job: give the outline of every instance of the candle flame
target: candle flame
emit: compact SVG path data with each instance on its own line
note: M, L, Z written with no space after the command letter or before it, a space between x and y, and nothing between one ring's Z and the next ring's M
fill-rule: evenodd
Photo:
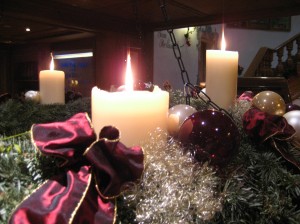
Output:
M131 60L130 53L128 53L127 56L127 64L126 68L125 83L125 89L127 90L131 90L132 92L133 88L133 77L131 65Z
M51 54L51 59L50 66L50 70L54 70L54 61L52 53Z
M223 26L222 35L221 46L221 50L224 51L225 51L226 47L226 43L224 33L224 28Z

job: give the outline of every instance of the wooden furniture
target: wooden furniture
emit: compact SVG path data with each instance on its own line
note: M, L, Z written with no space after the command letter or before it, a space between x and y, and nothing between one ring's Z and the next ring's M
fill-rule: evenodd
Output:
M289 97L287 96L284 98L290 98L291 101L300 98L300 33L291 38L281 44L277 47L273 49L264 47L260 48L250 65L244 74L244 78L255 77L266 77L263 79L269 80L270 84L268 85L272 85L271 81L272 82L278 82L273 80L279 80L273 78L280 78L286 81L281 81L283 85L288 85ZM245 83L247 80L246 78L245 81L240 81ZM287 60L283 60L284 57ZM277 86L277 83L273 84Z
M242 94L243 92L251 90L255 95L260 92L263 91L270 90L268 91L273 91L277 93L282 96L282 97L286 103L290 103L291 99L289 87L287 79L286 79L282 77L239 77L238 80L238 96Z
M197 82L198 84L201 82L205 82L206 66L206 50L209 49L216 49L218 48L219 34L211 29L211 26L207 26L203 28L200 27L198 31L198 73L199 73Z
M14 78L15 80L14 85L14 89L16 93L20 93L22 92L24 93L29 90L38 90L38 62L36 61L25 61L23 62L19 62L16 66L15 70L14 71Z

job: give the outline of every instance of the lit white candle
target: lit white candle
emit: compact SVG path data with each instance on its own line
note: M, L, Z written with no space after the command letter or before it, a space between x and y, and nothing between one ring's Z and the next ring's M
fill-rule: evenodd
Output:
M54 64L53 57L52 57L50 65L50 70L44 70L40 71L39 76L39 83L40 99L40 103L43 104L53 104L55 103L60 104L64 104L65 102L65 72L61 71L54 70Z
M126 80L129 80L129 83L127 81L125 91L119 92L108 92L95 87L92 90L92 100L91 104L92 118L92 123L97 134L99 135L100 130L105 126L111 125L119 129L121 142L128 146L140 145L149 141L150 133L153 132L158 128L166 132L169 101L169 94L167 91L163 91L157 86L155 86L153 91L133 91L132 74L130 60L128 56L126 74ZM131 88L126 88L130 84Z
M220 107L227 110L232 106L236 98L237 92L238 66L238 52L234 51L225 51L226 45L223 30L222 35L222 45L221 50L206 50L206 92L213 102L217 104Z

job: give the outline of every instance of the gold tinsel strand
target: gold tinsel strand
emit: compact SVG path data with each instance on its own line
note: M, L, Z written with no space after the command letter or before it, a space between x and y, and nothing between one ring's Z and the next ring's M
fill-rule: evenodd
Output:
M189 153L184 153L184 150L179 143L172 139L167 142L167 134L158 130L152 137L148 144L144 144L145 158L145 169L140 184L124 195L124 204L135 207L136 221L139 223L196 223L196 220L210 220L216 213L222 209L222 198L216 192L216 187L218 183L218 179L215 174L213 169L206 164L201 165L193 160Z

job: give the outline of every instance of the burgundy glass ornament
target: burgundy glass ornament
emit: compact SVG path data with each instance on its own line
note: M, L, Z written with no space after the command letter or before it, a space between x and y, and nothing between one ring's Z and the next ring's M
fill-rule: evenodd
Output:
M300 110L300 106L296 104L291 103L287 103L289 104L286 104L286 113L290 111L296 110Z
M225 166L237 152L240 144L240 135L237 127L230 117L223 113L219 111L213 110L203 110L195 113L188 117L182 125L179 131L178 137L181 142L185 145L192 145L187 147L193 153L196 160L199 161L210 161L210 164L218 166Z
M134 84L134 90L143 90L150 91L152 92L154 88L154 85L150 82L147 83L143 82L137 82L135 83Z

